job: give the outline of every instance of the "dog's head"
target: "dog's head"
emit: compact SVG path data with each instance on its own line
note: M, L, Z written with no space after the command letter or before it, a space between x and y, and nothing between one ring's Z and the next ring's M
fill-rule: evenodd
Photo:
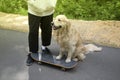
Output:
M53 20L52 25L53 29L55 30L67 27L68 26L70 26L70 22L69 21L65 15L60 15L56 16L57 17Z

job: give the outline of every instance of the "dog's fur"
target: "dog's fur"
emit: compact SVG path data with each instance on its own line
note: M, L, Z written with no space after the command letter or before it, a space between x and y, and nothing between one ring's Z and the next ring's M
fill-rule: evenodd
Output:
M60 46L60 50L59 55L55 58L57 59L61 59L63 55L65 55L66 52L67 54L67 56L66 63L71 62L71 59L76 60L83 60L85 57L85 53L89 52L89 48L90 48L88 44L88 46L84 46L82 42L82 40L80 36L79 31L78 33L76 29L74 29L73 25L72 27L70 22L65 15L58 15L53 21L52 25L54 30L53 31L53 36L56 41L57 41ZM95 50L97 49L93 50L93 51L97 51Z

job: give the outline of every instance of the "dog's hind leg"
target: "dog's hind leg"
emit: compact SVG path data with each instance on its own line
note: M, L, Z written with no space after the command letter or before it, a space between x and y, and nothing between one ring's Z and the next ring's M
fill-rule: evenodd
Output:
M85 54L81 53L79 54L74 57L73 58L74 61L82 61L86 58Z
M79 60L83 61L86 57L85 54L81 53L77 55L78 59Z

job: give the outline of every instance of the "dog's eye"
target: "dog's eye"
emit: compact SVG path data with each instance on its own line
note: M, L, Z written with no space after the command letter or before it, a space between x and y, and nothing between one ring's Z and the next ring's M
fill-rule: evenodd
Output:
M61 19L58 19L58 21L61 21Z
M59 27L60 28L62 28L61 24Z

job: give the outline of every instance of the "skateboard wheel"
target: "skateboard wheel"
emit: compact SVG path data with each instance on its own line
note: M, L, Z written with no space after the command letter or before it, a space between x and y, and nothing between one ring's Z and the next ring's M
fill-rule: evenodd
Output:
M37 63L40 65L43 63L39 62Z
M62 71L66 71L66 69L65 68L61 68Z

